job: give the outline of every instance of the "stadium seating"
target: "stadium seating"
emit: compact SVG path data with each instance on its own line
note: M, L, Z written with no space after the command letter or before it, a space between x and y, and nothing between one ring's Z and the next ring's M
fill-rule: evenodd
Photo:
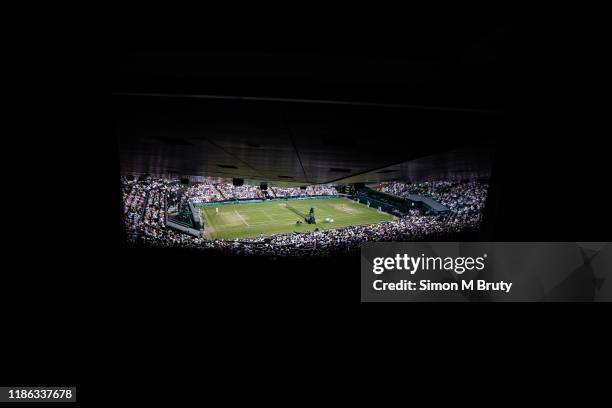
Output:
M208 240L200 236L191 236L166 227L164 219L168 211L167 197L179 196L178 215L174 220L189 228L199 227L189 203L196 202L204 203L222 200L225 193L237 200L261 196L259 187L218 185L202 183L191 185L187 188L181 187L179 180L158 179L133 181L122 177L125 224L128 241L134 244L167 247L182 247L234 253L282 256L321 256L357 250L362 241L438 240L479 230L488 184L475 182L453 182L445 181L416 184L396 183L386 183L376 187L380 191L400 196L418 194L434 199L450 209L451 215L443 217L428 215L416 210L401 208L401 199L397 200L373 190L359 189L356 193L357 197L370 201L372 206L386 206L389 211L403 209L402 215L398 219L373 224L331 229L237 240ZM270 187L271 194L286 197L333 195L335 188L331 186L311 186L307 189Z

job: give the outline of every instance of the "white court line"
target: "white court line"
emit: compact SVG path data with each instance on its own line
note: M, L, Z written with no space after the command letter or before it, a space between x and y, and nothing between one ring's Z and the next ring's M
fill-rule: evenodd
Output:
M234 210L234 211L241 219L246 225L250 227L250 226L240 214L240 213L237 212L237 210Z

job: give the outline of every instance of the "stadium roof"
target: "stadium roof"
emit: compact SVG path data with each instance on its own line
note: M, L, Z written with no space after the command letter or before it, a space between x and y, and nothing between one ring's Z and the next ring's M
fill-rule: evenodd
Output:
M416 181L449 174L473 177L490 171L490 154L472 154L468 147L490 143L503 127L504 104L510 84L507 78L507 28L490 25L431 32L427 41L415 41L413 37L399 37L398 42L364 43L358 48L301 47L292 43L290 54L274 49L227 48L215 50L161 48L151 51L117 53L111 76L113 115L122 171L135 174L234 177L277 184L302 184L336 182L369 182L402 178Z
M128 173L160 175L168 174L200 176L236 177L279 184L304 184L338 182L367 182L398 179L420 180L438 176L470 176L487 174L490 170L489 149L456 147L481 143L496 132L495 114L422 111L355 106L218 100L196 100L177 98L118 96L117 131L121 170ZM467 133L471 137L451 138L438 136L456 132Z

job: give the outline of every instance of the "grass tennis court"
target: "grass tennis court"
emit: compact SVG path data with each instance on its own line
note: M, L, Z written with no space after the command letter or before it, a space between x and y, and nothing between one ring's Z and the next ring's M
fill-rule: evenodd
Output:
M202 216L205 220L205 236L210 239L231 239L251 237L256 237L262 234L266 236L285 233L311 231L316 228L323 229L338 228L353 225L368 224L395 219L392 215L350 200L346 198L322 198L317 199L278 201L202 206ZM296 225L296 221L304 221L296 212L307 214L312 206L315 210L317 224L305 224ZM325 223L324 219L329 217L333 219L333 223ZM287 208L287 204L293 207L295 211ZM218 215L214 209L219 208Z

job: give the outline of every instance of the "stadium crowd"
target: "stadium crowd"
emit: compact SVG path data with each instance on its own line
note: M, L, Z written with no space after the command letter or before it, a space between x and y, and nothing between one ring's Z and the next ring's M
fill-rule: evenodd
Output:
M221 193L214 185L210 184L191 184L187 189L185 193L184 198L188 200L193 203L200 202L222 201L224 199Z
M177 181L156 180L143 183L122 179L127 239L133 243L167 247L194 248L241 254L256 254L274 256L320 256L357 250L363 241L401 241L440 240L462 233L477 231L480 225L488 185L474 182L461 183L453 182L422 183L418 184L390 183L381 186L381 190L398 195L419 194L433 198L451 209L451 214L443 216L424 215L414 210L394 220L374 224L287 234L236 240L212 240L186 235L165 227L165 195L178 191L180 187ZM193 202L199 200L216 201L223 190L223 196L238 198L255 198L258 191L257 187L245 186L230 188L225 185L216 190L207 184L187 187L184 197ZM296 191L320 195L331 194L333 187L315 186L310 190L272 188L287 196Z
M473 181L465 182L436 181L438 182L426 182L414 184L395 182L382 184L379 188L380 191L404 197L408 195L415 194L427 197L439 202L451 210L454 214L459 215L473 216L479 214L484 208L488 188L488 184Z
M241 186L235 186L231 183L198 183L194 184L190 184L184 193L183 198L193 203L232 200L254 199L270 197L275 198L309 196L338 195L337 191L333 186L321 185L309 186L305 189L290 187L270 187L267 193L258 186L245 185ZM270 190L272 194L269 194Z
M245 185L239 186L235 186L231 183L221 183L216 185L216 188L221 192L223 197L227 200L254 199L258 198L262 198L261 190L257 186Z
M284 197L314 196L333 195L337 195L338 191L333 186L325 185L311 185L313 186L308 186L304 189L291 187L271 187L275 197L281 198Z
M306 189L306 195L313 196L332 195L336 195L339 193L338 192L334 186L324 185L314 185L312 186L308 186Z
M179 186L177 182L165 179L158 179L145 182L130 180L122 177L122 184L124 207L124 213L127 232L129 237L135 237L144 232L165 228L166 196L179 190Z
M271 189L275 197L281 198L282 197L293 197L304 196L306 195L306 191L299 188L283 187L271 187Z

